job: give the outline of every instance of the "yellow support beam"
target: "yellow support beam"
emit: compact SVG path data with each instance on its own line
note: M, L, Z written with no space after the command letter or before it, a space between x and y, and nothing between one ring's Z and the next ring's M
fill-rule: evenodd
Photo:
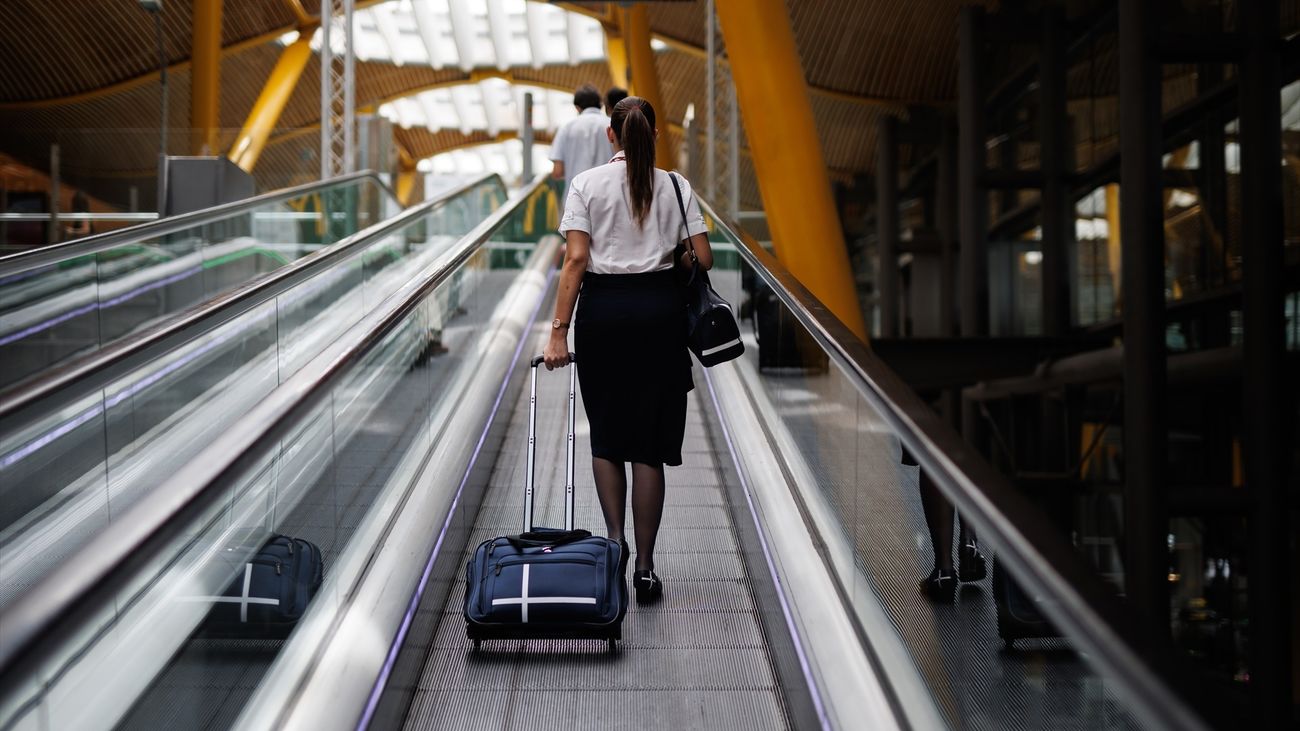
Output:
M313 54L311 47L311 34L306 34L283 51L254 105L229 154L230 159L247 172L251 172L277 124L280 116L297 86L302 74Z
M399 161L395 189L398 200L403 206L411 205L413 193L418 176L418 167L417 162L405 148L399 144L395 143Z
M605 33L607 48L608 63L613 85L628 90L630 83L629 79L630 73L627 46L619 29L614 23L601 23ZM614 15L615 11L611 4L608 11L610 15Z
M627 58L627 88L630 94L648 100L656 111L658 124L665 133L658 136L656 147L657 166L666 170L676 167L676 160L670 140L667 134L668 112L660 92L654 51L651 45L651 37L647 10L644 5L636 5L630 8L618 7L619 29Z
M194 0L192 15L191 126L193 130L192 150L194 154L217 154L220 129L219 105L220 93L220 69L222 54L222 20L223 0Z
M787 268L851 330L866 340L867 333L842 232L796 46L784 0L717 0L716 6L728 53L740 111L749 143L777 256Z

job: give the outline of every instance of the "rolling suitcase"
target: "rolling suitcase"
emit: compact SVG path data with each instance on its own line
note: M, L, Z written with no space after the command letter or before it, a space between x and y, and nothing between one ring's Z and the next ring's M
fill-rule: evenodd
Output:
M323 559L320 549L311 542L276 534L240 567L230 585L219 597L185 597L186 601L210 602L212 606L198 631L201 636L248 639L281 639L287 637L303 615L323 580Z
M477 650L483 639L539 639L574 638L606 640L612 652L621 636L621 624L627 608L627 589L623 575L625 564L621 544L574 528L574 468L576 401L576 371L570 370L564 529L533 527L537 378L541 356L532 359L523 532L517 535L501 536L484 541L476 548L466 568L465 616L467 633Z

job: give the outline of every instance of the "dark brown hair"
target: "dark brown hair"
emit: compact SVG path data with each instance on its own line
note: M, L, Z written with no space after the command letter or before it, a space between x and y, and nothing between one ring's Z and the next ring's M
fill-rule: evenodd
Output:
M644 219L648 215L653 198L655 155L655 111L649 102L639 97L629 96L618 102L611 112L611 127L625 153L629 188L634 216L639 226L644 224Z
M601 105L601 96L599 91L591 84L584 84L575 91L574 100L574 105L581 110L589 108L599 108Z

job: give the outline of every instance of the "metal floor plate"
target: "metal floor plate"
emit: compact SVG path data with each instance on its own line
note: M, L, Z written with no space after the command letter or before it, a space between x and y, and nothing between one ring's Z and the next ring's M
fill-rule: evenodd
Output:
M664 600L648 608L630 604L618 653L608 654L603 642L571 640L486 641L476 654L464 634L463 583L454 584L442 611L417 618L440 623L405 727L409 729L604 729L633 727L639 729L775 729L787 726L782 696L774 678L743 563L730 524L715 459L705 438L698 391L691 396L683 467L668 468L666 505L656 552L656 570L666 582ZM537 426L536 525L563 525L565 397L568 372L539 373ZM463 559L483 539L519 531L522 517L527 406L526 396L512 410L509 429ZM592 481L585 415L578 405L575 525L602 534L604 526Z

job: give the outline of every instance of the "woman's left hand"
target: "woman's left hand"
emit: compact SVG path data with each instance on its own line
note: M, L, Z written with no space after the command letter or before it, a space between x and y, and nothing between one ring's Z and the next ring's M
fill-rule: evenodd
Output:
M544 362L548 370L552 370L557 367L563 367L569 365L569 353L567 337L557 331L550 338L543 352Z

